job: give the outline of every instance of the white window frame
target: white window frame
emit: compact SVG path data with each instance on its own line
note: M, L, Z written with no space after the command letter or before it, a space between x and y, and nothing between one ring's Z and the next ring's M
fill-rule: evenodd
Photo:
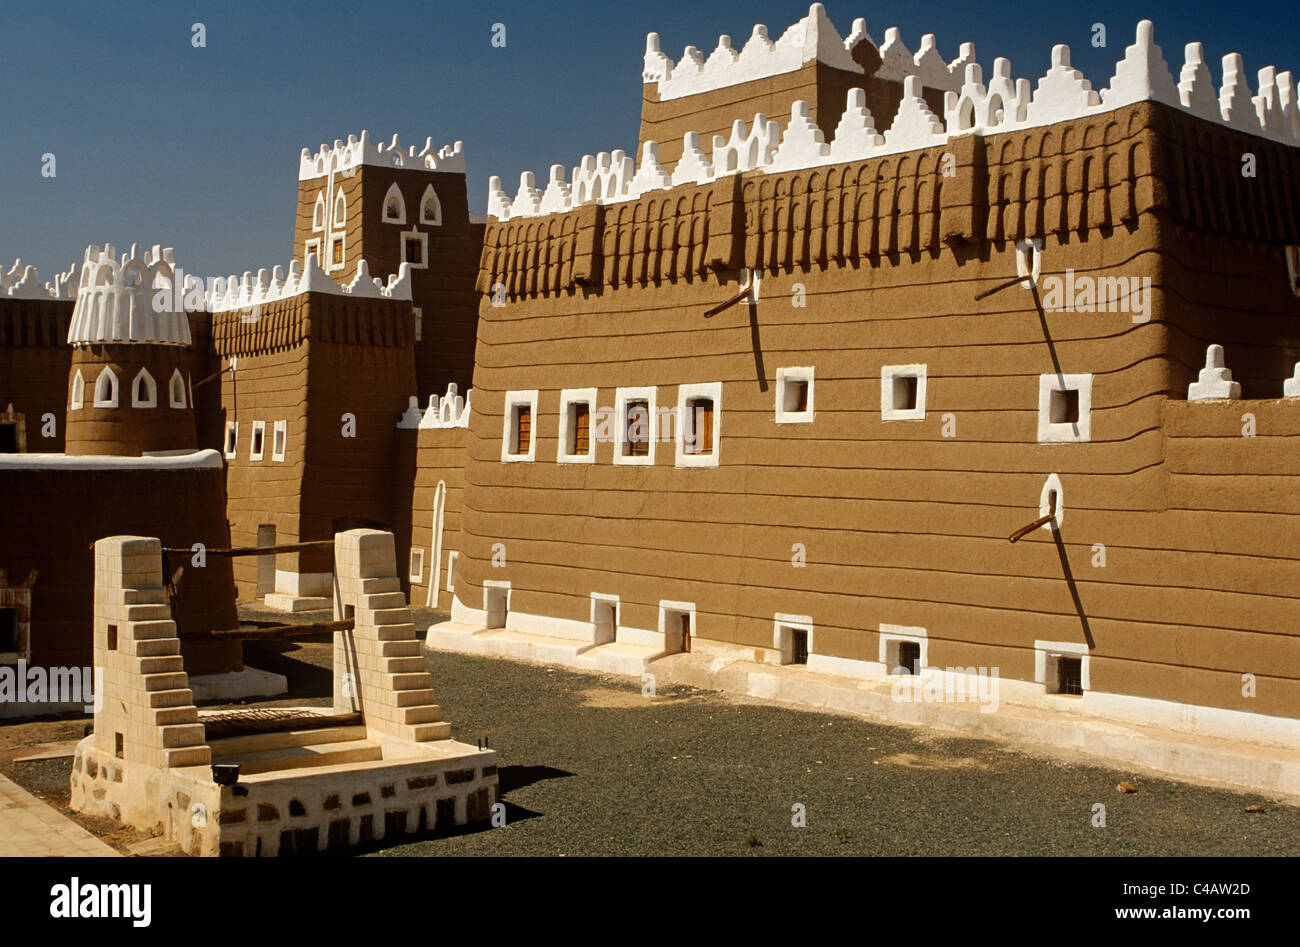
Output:
M324 190L318 192L313 211L312 232L322 232L325 228L326 215L328 211L324 195Z
M331 233L330 242L330 258L325 267L327 271L332 271L345 269L347 264L347 245L346 232L337 232ZM342 247L341 261L337 264L333 263L333 247L336 242L341 243Z
M1035 681L1044 686L1044 692L1048 694L1057 694L1058 676L1056 672L1056 659L1063 657L1081 657L1080 681L1085 696L1090 690L1090 654L1088 646L1084 643L1035 640ZM1076 695L1065 695L1072 697Z
M886 674L892 675L897 667L902 666L898 662L898 645L902 642L914 642L919 644L920 648L919 666L916 675L918 679L929 666L928 657L928 640L927 631L924 627L883 624L879 625L879 650L878 655L880 663L884 665Z
M429 184L420 199L419 214L419 220L421 224L436 226L442 226L442 211L441 202L434 188ZM425 209L427 201L432 196L437 211L433 217L426 216Z
M304 245L304 255L303 262L305 267L307 257L313 254L316 256L318 266L324 266L326 262L323 258L321 251L321 238L313 238L306 241Z
M70 406L70 410L77 410L84 408L85 396L85 379L80 369L77 369L73 379Z
M559 436L557 447L557 462L572 464L593 464L595 460L596 437L595 432L598 392L597 388L583 388L581 389L563 389L560 394ZM572 433L571 426L570 406L577 403L587 403L589 414L589 426L588 451L583 454L571 454L567 452L569 439Z
M589 618L594 642L596 630L598 606L602 604L613 605L615 618L613 630L613 636L608 643L614 643L618 641L618 633L621 617L620 599L618 595L599 593L592 592L590 596L590 611Z
M926 412L927 384L927 364L907 364L882 366L881 373L881 404L882 420L888 421L901 420L924 420ZM916 406L912 409L898 409L894 407L894 382L897 377L916 377Z
M151 373L147 369L142 367L133 378L131 384L131 393L132 407L141 408L157 408L157 384ZM138 389L141 381L145 382L146 397L142 398L138 397Z
M671 653L678 653L682 651L682 642L678 640L676 650L671 650L668 638L666 622L669 613L689 613L692 638L699 638L699 632L696 615L696 606L694 602L688 602L665 600L660 600L658 614L658 633L662 637L665 651Z
M447 557L447 575L445 587L446 591L454 593L456 587L454 587L459 554L458 551L449 551Z
M333 225L336 228L345 228L347 223L347 200L340 185L337 190L333 201L331 205ZM342 210L340 215L340 205Z
M511 582L503 580L483 580L483 603L484 623L486 627L491 610L490 603L492 595L504 592L506 616L502 628L507 628L512 610L511 606L512 602Z
M674 425L676 449L675 467L715 467L719 466L721 415L721 403L722 385L720 381L679 386L676 416ZM685 437L687 426L687 405L691 399L707 398L713 402L713 420L711 450L708 454L687 452Z
M410 550L408 574L411 582L417 584L423 582L425 549L423 547L413 546Z
M406 225L406 208L404 196L397 184L393 183L385 194L381 206L381 221L385 223ZM389 201L396 195L398 201L398 212L396 216L390 216L388 212Z
M95 384L93 406L97 408L119 408L120 388L119 379L114 371L106 365L97 377ZM107 398L100 398L100 385L106 379L108 380L109 394Z
M774 613L773 645L780 655L780 664L791 665L793 657L793 636L790 631L804 631L807 636L807 650L809 659L814 655L814 625L811 616Z
M250 443L250 452L249 457L250 461L261 461L265 453L265 421L254 421ZM257 445L259 440L259 434L261 442L261 449L257 449Z
M810 423L814 420L814 368L810 366L796 367L778 368L775 401L775 420L777 424ZM789 411L785 409L786 387L789 382L804 382L807 387L807 405L804 411Z
M285 460L287 449L287 420L274 421L272 445L272 461L281 462Z
M238 422L232 421L227 421L225 431L225 438L223 444L223 448L224 456L228 459L233 459L237 457L238 439ZM233 431L233 440L231 435Z
M188 402L185 378L178 367L173 373L168 383L169 403L171 408L184 409L188 406ZM180 396L178 400L176 393L178 381L180 385Z
M1038 426L1038 443L1085 443L1090 441L1091 401L1093 378L1092 373L1062 374L1051 373L1039 375ZM1052 392L1077 389L1079 422L1053 422L1051 418Z
M505 396L503 418L503 433L501 455L502 462L531 462L535 461L538 439L538 389L530 390L508 391ZM530 434L529 449L526 454L514 453L512 449L516 446L515 438L514 409L520 405L528 405L530 409Z
M613 461L617 465L653 466L655 462L657 437L658 431L653 429L659 425L657 410L657 389L653 387L629 387L616 389L615 447ZM624 451L628 430L626 404L633 400L642 400L648 403L648 421L653 430L649 431L648 450L646 456L625 456Z
M425 269L428 265L428 234L420 231L416 227L410 230L400 232L399 253L399 265L404 262L408 262L406 256L405 248L408 238L418 238L421 246L421 262L408 264L414 269Z

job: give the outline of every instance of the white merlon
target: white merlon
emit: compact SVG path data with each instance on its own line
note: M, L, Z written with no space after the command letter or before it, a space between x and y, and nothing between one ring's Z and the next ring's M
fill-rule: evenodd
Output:
M694 46L687 46L681 60L676 63L661 51L659 34L648 33L643 70L643 83L656 84L660 102L795 71L807 63L816 61L838 69L861 74L864 70L854 60L850 52L853 45L865 38L865 22L861 21L863 32L850 34L852 45L838 34L820 2L809 7L808 15L789 27L777 41L772 41L765 26L756 24L750 37L738 53L727 35L721 36L715 50L705 59Z
M7 272L0 265L0 297L19 299L68 299L75 298L77 291L77 264L73 263L65 273L57 273L53 282L40 283L38 270L33 266L23 264L20 257Z
M385 281L371 275L366 260L359 260L353 281L345 286L338 283L319 266L315 254L307 255L305 267L296 260L291 262L287 272L283 266L276 266L270 271L263 267L255 274L246 270L242 277L232 274L227 278L217 277L211 281L211 289L205 294L205 306L212 313L251 309L266 304L310 292L371 298L385 298L410 301L411 297L410 263L402 262L397 273Z
M468 427L472 389L463 397L458 393L458 385L449 382L445 396L430 395L426 410L420 411L418 397L412 395L408 401L408 409L401 417L397 425L400 429L424 429L463 428Z
M69 344L141 343L191 345L190 327L182 296L174 286L176 275L173 249L156 246L142 256L136 243L118 261L114 246L107 244L102 248L91 245L86 251L78 283L78 290L67 338ZM188 277L182 291L194 290L198 282Z
M1205 367L1199 373L1198 381L1189 385L1188 394L1188 401L1223 399L1235 400L1240 398L1240 384L1232 380L1232 372L1225 367L1224 349L1221 345L1213 344L1207 348Z
M308 180L328 175L331 171L342 172L363 165L410 168L419 168L464 174L466 169L463 142L458 140L454 144L436 147L431 136L418 151L416 146L403 147L396 133L389 143L372 143L368 131L363 130L360 136L350 135L346 142L336 139L332 146L323 143L314 155L307 147L301 150L299 180Z
M776 173L854 161L944 144L957 134L987 135L1042 126L1105 113L1141 101L1156 101L1253 134L1293 145L1300 144L1300 106L1293 74L1268 67L1260 71L1260 93L1252 97L1239 54L1226 56L1224 84L1217 97L1200 43L1187 44L1179 83L1175 83L1149 21L1143 19L1104 93L1098 93L1083 73L1071 65L1069 47L1060 44L1052 50L1052 66L1033 88L1027 78L1013 79L1009 60L996 58L987 88L971 44L963 44L961 57L943 67L953 81L941 85L939 60L930 34L923 39L921 52L913 57L892 27L880 50L884 63L876 75L903 80L904 94L891 127L882 136L876 128L862 89L851 90L833 140L828 146L819 124L813 123L808 103L796 101L783 137L779 125L758 113L751 126L736 120L729 138L714 135L711 161L705 159L698 133L684 135L683 157L671 175L658 163L658 143L644 142L640 167L621 150L583 158L568 186L554 171L545 195L534 186L532 174L525 171L518 196L511 200L495 176L489 182L488 214L500 221L570 210L588 202L611 203L633 200L648 192L685 184L704 184L720 176L749 171ZM922 95L926 86L945 89L943 117L936 116ZM870 40L855 22L854 42Z
M1293 376L1284 381L1284 397L1291 398L1300 398L1300 362L1297 362L1293 372Z

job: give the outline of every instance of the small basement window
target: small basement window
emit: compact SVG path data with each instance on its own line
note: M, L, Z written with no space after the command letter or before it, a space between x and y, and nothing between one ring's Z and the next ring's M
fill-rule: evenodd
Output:
M1035 641L1035 681L1043 685L1045 693L1059 695L1081 697L1089 690L1089 654L1086 644L1072 642Z
M898 644L896 669L901 669L904 673L917 676L920 672L921 651L919 642L909 641L903 641Z
M926 407L927 367L923 365L883 366L881 379L882 420L924 420Z
M792 630L792 645L791 664L800 665L806 665L808 661L808 631L800 629Z
M1057 693L1067 695L1081 696L1083 692L1082 681L1082 660L1078 657L1059 656L1057 660Z

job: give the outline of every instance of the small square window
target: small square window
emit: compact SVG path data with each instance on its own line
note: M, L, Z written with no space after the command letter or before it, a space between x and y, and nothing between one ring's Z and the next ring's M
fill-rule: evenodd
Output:
M419 583L423 581L424 563L425 550L421 547L413 547L410 551L409 578L412 583Z
M537 391L516 392L507 392L505 404L502 455L502 461L531 461L535 458L536 442L535 424L537 403Z
M927 367L923 365L883 366L881 380L882 420L923 420L926 414Z
M1035 641L1035 681L1042 684L1046 693L1068 696L1081 697L1089 690L1089 654L1087 644L1071 642Z
M238 436L237 422L227 422L225 437L225 457L231 460L237 456L237 434Z
M259 461L263 458L264 452L264 443L265 421L256 421L253 425L252 437L250 453L250 460Z
M1053 373L1040 376L1038 415L1038 442L1043 443L1081 443L1090 441L1092 374L1059 374Z
M920 643L913 641L899 641L897 651L897 670L909 675L919 675L921 658Z
M776 423L811 423L814 416L814 369L811 367L779 368L777 374L775 416Z
M1082 696L1083 692L1082 683L1082 658L1061 656L1057 660L1057 693L1067 695Z
M879 660L884 665L885 674L919 676L927 665L927 630L922 627L887 625L880 625L879 649Z
M321 243L319 238L306 241L304 248L304 266L308 256L314 255L318 266L324 265L321 252Z
M344 266L345 261L344 242L344 237L337 237L332 240L330 262L331 268L338 268Z
M413 230L401 233L401 259L414 268L426 268L428 259L427 248L427 234Z

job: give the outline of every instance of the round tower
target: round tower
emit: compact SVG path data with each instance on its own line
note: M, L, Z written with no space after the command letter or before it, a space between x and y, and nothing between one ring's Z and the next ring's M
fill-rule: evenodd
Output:
M65 451L70 455L127 455L195 450L197 446L192 394L189 321L184 309L184 294L176 288L173 250L156 247L141 257L135 244L119 261L112 245L87 248L67 340L74 348L70 369Z

